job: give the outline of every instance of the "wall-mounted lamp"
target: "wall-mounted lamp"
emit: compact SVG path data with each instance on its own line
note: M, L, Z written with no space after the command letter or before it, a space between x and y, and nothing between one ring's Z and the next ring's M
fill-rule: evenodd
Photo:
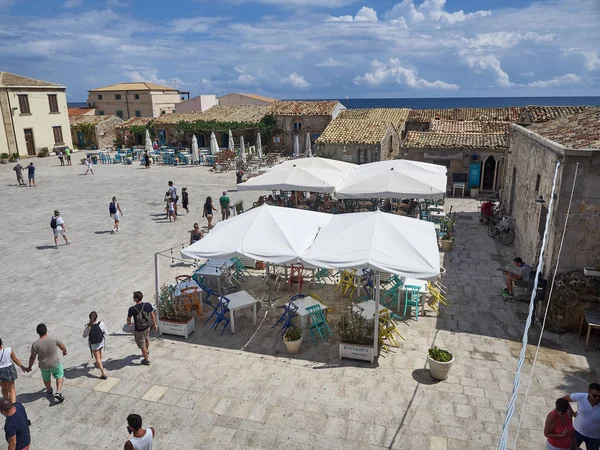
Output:
M546 202L546 200L542 197L544 196L540 194L538 198L536 199L536 203L541 204L545 204Z

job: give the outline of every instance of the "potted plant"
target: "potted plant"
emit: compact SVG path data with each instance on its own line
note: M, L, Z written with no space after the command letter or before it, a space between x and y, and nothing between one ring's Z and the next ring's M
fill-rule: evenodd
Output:
M449 371L454 361L453 355L447 350L441 349L435 346L428 350L428 354L427 359L429 364L431 376L435 379L440 380L446 379Z
M343 313L337 324L337 327L340 335L339 354L340 359L346 358L369 361L373 363L377 350L374 346L374 333L373 322L367 320L360 315L355 315L349 310Z
M195 325L194 318L190 312L185 308L182 300L173 296L173 291L171 287L164 283L160 289L156 307L158 314L157 320L160 334L169 334L181 336L187 338L195 329Z
M453 248L454 242L454 238L449 232L444 235L440 239L442 250L447 251L451 251Z
M1 153L0 156L0 163L3 164L7 164L9 160L10 156L8 153Z
M289 327L285 333L283 338L288 354L295 354L299 353L301 342L302 344L302 329L298 327Z

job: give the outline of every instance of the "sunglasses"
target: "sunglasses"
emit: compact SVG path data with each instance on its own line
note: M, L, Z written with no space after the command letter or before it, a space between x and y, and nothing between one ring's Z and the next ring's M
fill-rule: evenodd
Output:
M589 395L593 398L598 399L600 399L600 394L594 394L590 393Z

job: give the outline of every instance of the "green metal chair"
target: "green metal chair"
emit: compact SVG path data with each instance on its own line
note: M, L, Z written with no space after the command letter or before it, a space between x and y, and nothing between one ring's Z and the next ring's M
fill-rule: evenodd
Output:
M235 276L236 278L241 279L246 279L246 276L250 276L249 272L238 257L236 257L231 258L231 259L234 264Z
M333 276L330 272L329 269L323 268L319 268L315 273L315 280L318 284L319 289L320 288L324 288L326 283L327 278L328 279L333 282L334 282L334 280Z
M309 313L311 324L309 330L313 341L316 346L315 330L320 336L326 340L333 334L326 320L324 315L323 310L320 305L314 305L305 309Z
M414 306L416 314L416 320L418 322L421 291L420 286L406 285L405 288L405 301L403 317L405 319L408 306Z

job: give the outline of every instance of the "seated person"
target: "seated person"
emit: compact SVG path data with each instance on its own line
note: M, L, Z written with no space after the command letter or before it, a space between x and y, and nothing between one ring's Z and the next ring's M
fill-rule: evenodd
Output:
M257 206L260 206L264 204L264 196L259 196L257 203Z
M276 206L280 206L280 207L284 206L284 201L282 197L277 197L276 202Z
M290 202L292 206L296 206L297 202L296 192L294 191L292 191L292 193L290 197Z
M341 199L339 199L337 203L337 211L342 213L346 212L344 211L346 210L344 201Z
M383 211L386 212L391 212L392 210L392 204L390 199L389 199L384 203L383 207Z
M266 201L267 204L270 205L275 205L275 200L272 195L269 195Z
M518 268L515 272L511 271L503 270L506 280L506 287L501 291L505 294L512 296L514 295L513 288L514 285L526 287L528 286L530 278L530 272L532 271L532 267L528 265L524 264L522 258L516 257L513 261L514 265Z
M331 210L331 204L330 197L326 195L324 198L324 200L321 206L321 210L324 212L330 212Z

